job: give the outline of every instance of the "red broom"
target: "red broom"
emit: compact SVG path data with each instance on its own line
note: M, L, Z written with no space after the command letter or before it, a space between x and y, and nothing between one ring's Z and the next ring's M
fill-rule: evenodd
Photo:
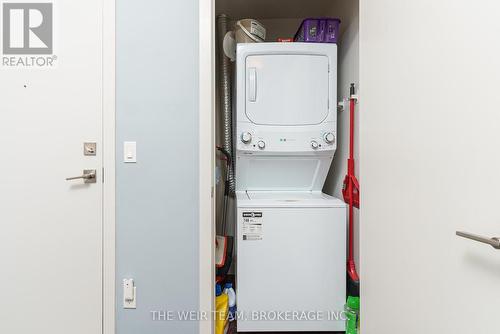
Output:
M355 85L351 83L350 92L350 127L349 150L349 154L347 174L344 180L342 193L345 201L349 206L348 221L349 219L348 230L348 258L347 262L348 294L352 296L359 296L359 276L356 270L356 266L354 260L354 207L359 208L359 183L355 176L354 145L354 119L355 106L357 98L355 94Z

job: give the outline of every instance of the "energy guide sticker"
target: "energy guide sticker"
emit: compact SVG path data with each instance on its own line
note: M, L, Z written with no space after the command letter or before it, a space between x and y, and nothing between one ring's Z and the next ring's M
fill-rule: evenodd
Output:
M244 241L261 240L263 239L263 218L262 212L243 212L243 225L242 232Z

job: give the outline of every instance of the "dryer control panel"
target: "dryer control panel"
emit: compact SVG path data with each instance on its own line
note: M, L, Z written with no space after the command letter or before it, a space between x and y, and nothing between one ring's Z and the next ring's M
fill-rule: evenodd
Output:
M336 133L331 129L325 128L321 130L309 131L302 131L286 132L274 130L261 130L250 127L240 127L241 132L237 136L237 140L236 147L238 151L257 152L282 153L299 153L331 151L335 151L337 147L337 142Z

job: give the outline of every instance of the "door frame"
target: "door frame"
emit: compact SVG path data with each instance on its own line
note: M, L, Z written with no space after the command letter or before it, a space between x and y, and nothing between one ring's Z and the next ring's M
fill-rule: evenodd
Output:
M200 312L208 312L207 321L200 321L199 334L213 334L214 324L212 313L215 308L214 300L215 266L214 248L215 238L215 192L214 188L215 138L215 19L215 0L199 0L199 80L199 203L199 289L200 293L199 308Z
M102 334L115 334L115 211L115 156L116 152L115 127L115 75L116 71L115 48L115 0L102 0L102 24L103 28L102 39L102 69L103 91L102 95L103 167L103 185L102 239Z

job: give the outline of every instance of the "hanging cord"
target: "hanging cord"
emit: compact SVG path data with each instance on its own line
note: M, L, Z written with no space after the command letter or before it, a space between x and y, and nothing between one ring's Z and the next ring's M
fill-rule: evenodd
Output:
M228 200L230 189L230 179L229 170L232 163L231 160L231 155L225 149L221 147L217 147L217 150L222 153L225 157L226 165L226 174L225 172L226 177L224 183L223 209L221 225L222 227L222 235L225 236L226 234L227 220L228 204Z

